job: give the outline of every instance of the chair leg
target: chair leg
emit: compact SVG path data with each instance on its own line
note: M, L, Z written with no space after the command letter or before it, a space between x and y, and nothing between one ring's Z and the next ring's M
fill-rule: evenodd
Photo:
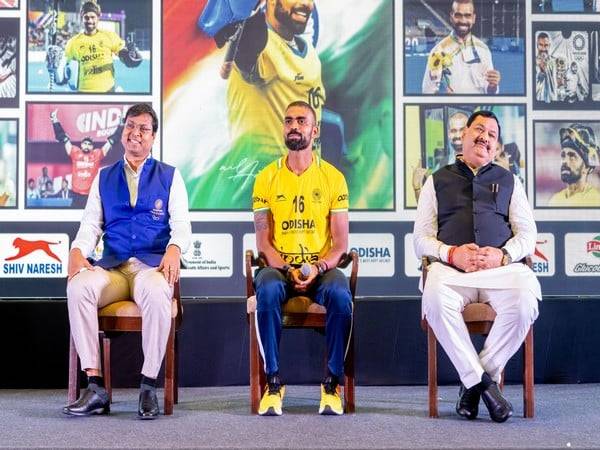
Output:
M167 344L165 358L166 358L165 369L164 405L164 415L173 415L174 394L175 368L175 322L173 318L171 322L171 327Z
M427 324L428 354L428 384L429 406L429 418L439 418L438 407L438 397L437 374L437 340L431 327Z
M523 367L524 371L523 378L524 376L523 387L524 409L524 418L534 418L534 358L533 335L533 326L531 326L525 339L524 346L524 360Z
M178 375L179 369L179 341L177 331L175 331L174 354L174 404L178 404L178 399L179 377L179 373Z
M344 390L345 408L345 413L354 413L355 411L355 362L354 333L351 333L348 352L346 359Z
M252 414L257 414L258 412L261 394L261 373L263 372L258 344L258 340L255 320L256 312L250 313L248 318L249 322L249 360L250 372L250 409Z
M75 347L72 335L70 335L69 354L69 363L68 386L68 404L73 403L79 396L79 377L80 373L79 367L78 356Z
M110 338L106 337L106 335L103 335L102 340L103 366L103 371L105 383L105 387L108 394L109 399L109 403L112 403L112 392L111 373L111 369L110 342Z

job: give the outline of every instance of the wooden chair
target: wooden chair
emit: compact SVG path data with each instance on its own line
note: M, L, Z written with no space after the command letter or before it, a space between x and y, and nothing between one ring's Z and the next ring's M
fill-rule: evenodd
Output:
M141 332L142 326L141 313L136 303L128 299L112 303L98 310L99 329L102 357L103 373L107 392L112 403L112 394L110 356L111 337L122 332ZM177 331L181 325L183 312L181 303L179 281L174 284L174 297L172 301L171 327L167 344L165 356L164 414L170 416L173 412L173 405L178 403L178 396ZM71 334L70 340L69 363L68 403L73 403L79 396L80 372L80 364Z
M259 349L255 319L256 309L256 300L253 282L253 267L266 267L266 262L261 255L256 259L252 250L247 250L245 254L246 268L247 307L249 329L250 383L250 405L252 414L257 414L262 393L266 385L266 378ZM326 309L307 296L297 296L289 299L282 308L282 320L284 328L308 328L317 330L324 333L326 316ZM354 347L354 321L350 333L348 350L346 356L344 366L344 412L349 413L355 412ZM355 296L358 267L358 254L353 251L342 257L337 267L343 268L352 263L350 279L350 287L353 304Z
M523 388L524 418L534 418L534 367L533 324L527 334L523 346ZM432 329L425 318L421 320L421 328L427 332L428 364L428 385L429 407L429 417L434 418L439 417L438 412L437 358L437 340ZM492 307L484 303L472 303L465 306L462 315L470 334L479 334L487 336L494 322L496 314ZM429 262L428 257L422 257L423 285L425 284ZM531 258L527 257L525 263L531 268ZM503 389L504 377L503 372L500 387Z

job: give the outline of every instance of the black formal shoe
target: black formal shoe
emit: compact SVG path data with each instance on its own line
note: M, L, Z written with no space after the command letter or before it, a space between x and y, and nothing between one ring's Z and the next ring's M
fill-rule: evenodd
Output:
M490 417L493 421L501 423L506 421L513 413L513 408L510 402L505 398L503 396L495 382L494 382L480 394L489 412Z
M108 395L105 393L100 395L88 388L86 388L78 400L71 404L64 407L62 413L75 416L88 416L98 414L108 414L110 411L110 407Z
M156 391L152 390L141 390L139 395L138 416L139 419L155 419L159 414L159 409L157 396Z
M461 384L459 393L459 397L457 401L456 410L457 414L470 420L475 420L478 414L478 409L480 398L480 393L478 387L473 387L468 389L462 384Z

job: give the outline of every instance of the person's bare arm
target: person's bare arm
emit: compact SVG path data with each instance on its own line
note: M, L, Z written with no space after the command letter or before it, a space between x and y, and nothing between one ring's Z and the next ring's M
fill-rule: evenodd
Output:
M263 210L254 213L254 221L256 237L257 248L260 253L263 253L269 266L277 268L283 268L286 264L278 252L273 246L273 223L271 211Z
M348 212L339 212L330 214L330 227L332 239L332 246L328 253L322 258L330 269L336 267L342 255L347 252L348 246L349 223Z

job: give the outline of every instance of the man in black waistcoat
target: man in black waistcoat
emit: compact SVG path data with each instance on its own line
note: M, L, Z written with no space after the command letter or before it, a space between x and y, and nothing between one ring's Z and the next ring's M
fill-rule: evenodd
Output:
M439 170L427 179L419 200L414 229L414 246L417 257L428 256L437 261L430 265L426 285L422 287L422 312L459 374L462 384L456 408L458 414L469 419L477 418L479 399L483 399L493 421L504 422L513 414L512 406L497 387L505 364L518 349L538 314L537 300L541 298L541 289L536 276L526 265L516 263L534 252L537 233L532 211L521 183L511 172L493 163L501 129L497 118L491 111L477 111L471 115L462 134L463 152L454 163ZM473 302L486 302L498 313L480 354L475 351L462 316L464 306Z

